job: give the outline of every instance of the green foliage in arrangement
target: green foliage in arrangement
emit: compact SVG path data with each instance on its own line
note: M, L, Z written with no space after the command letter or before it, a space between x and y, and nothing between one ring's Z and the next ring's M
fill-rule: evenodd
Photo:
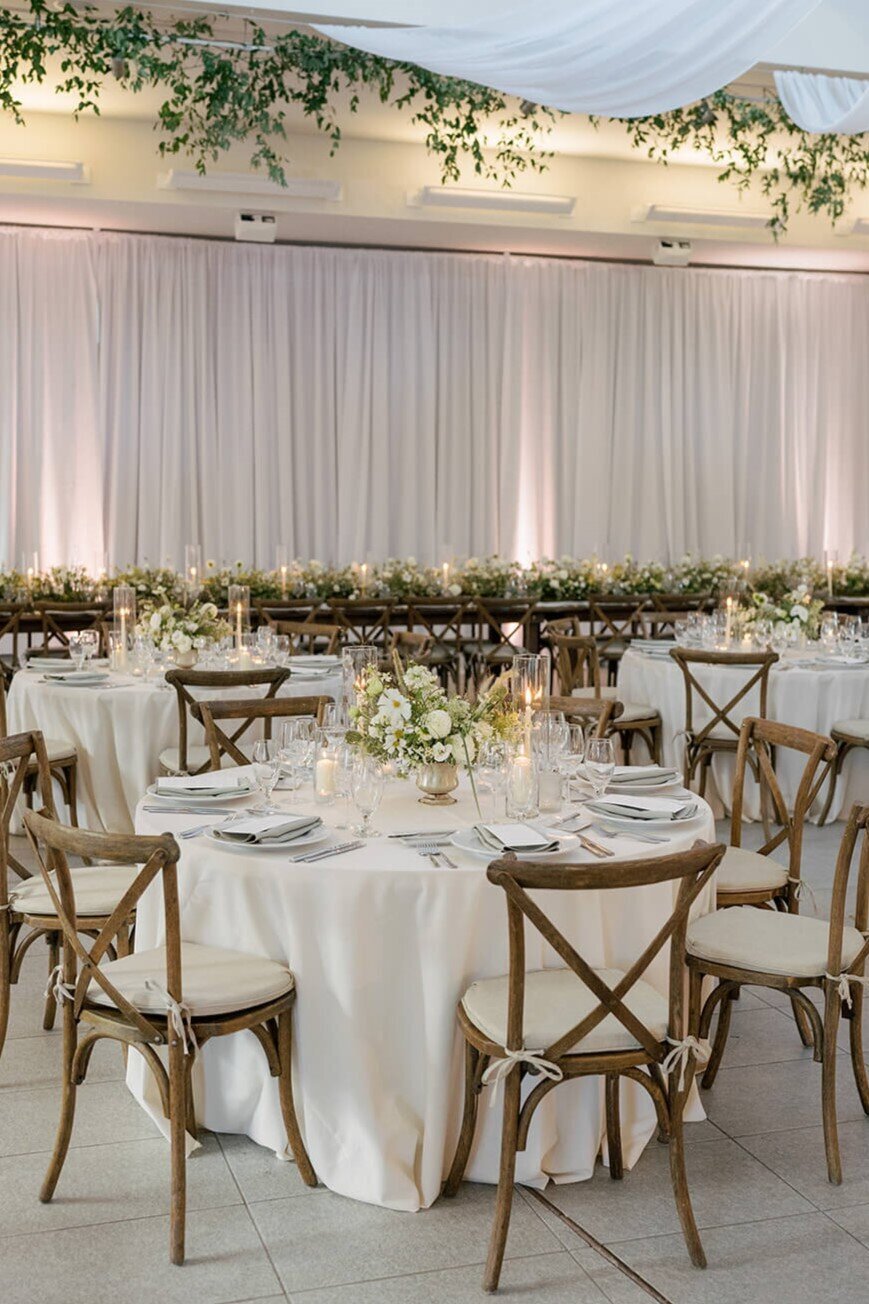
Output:
M812 558L762 563L750 569L747 563L716 556L708 560L688 553L678 563L639 562L630 555L610 565L597 559L543 558L527 566L496 556L453 561L446 568L421 566L415 559L392 559L377 565L333 567L316 560L289 563L285 574L245 566L241 561L229 566L208 562L199 598L225 607L229 584L248 585L253 600L317 600L370 598L399 600L438 596L536 599L542 601L578 601L595 594L636 595L660 593L717 596L750 590L764 594L771 603L778 603L799 589L824 595L830 581L823 565ZM109 576L91 577L83 567L57 567L28 579L18 571L0 572L0 598L22 601L95 601L109 597L115 584L124 583L134 587L139 605L151 599L182 605L186 594L182 575L167 567L128 567ZM846 563L832 566L833 591L838 596L869 596L869 559L855 553Z

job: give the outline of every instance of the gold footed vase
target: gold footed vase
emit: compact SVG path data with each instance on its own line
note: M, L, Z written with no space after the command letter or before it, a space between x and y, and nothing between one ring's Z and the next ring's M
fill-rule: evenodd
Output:
M450 795L458 785L458 775L456 763L440 762L421 766L417 771L416 784L423 794L419 799L421 804L440 806L455 804L456 798Z

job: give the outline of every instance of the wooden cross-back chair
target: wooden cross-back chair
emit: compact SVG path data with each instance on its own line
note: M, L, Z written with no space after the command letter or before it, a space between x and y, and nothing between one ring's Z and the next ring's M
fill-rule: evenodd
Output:
M51 1201L66 1158L72 1132L77 1087L84 1082L96 1042L107 1037L141 1054L154 1075L170 1130L171 1161L170 1259L178 1265L184 1262L186 1187L185 1133L195 1136L196 1126L191 1074L198 1050L211 1039L250 1029L264 1049L271 1075L278 1079L279 1097L289 1144L303 1180L312 1187L317 1181L301 1136L294 1108L291 1071L292 1009L296 995L293 975L283 964L258 956L182 941L177 882L178 845L169 834L151 838L70 830L51 819L27 811L25 824L63 933L63 961L56 985L62 1008L63 1030L61 1114L53 1153L40 1193L42 1202ZM83 942L77 926L76 879L67 866L69 856L84 855L113 862L135 861L142 867L89 946ZM165 945L108 960L113 946L147 887L158 878L162 892ZM156 1050L167 1048L168 1073Z
M104 608L93 603L69 603L41 603L36 606L41 620L42 647L40 651L45 654L69 650L69 633L90 630L97 631L100 642L98 655L103 656L108 651L104 639L106 613Z
M356 644L373 645L384 651L388 644L395 603L389 600L376 601L361 599L330 599L326 604L327 611L318 614L341 628L341 643L350 647Z
M769 672L779 658L775 652L721 652L672 648L669 654L682 671L685 689L686 714L683 734L685 747L683 768L685 785L689 788L698 768L700 773L700 796L705 794L708 771L716 754L737 752L743 715L735 719L732 712L742 704L746 707L755 686L758 691L758 708L750 714L764 718L767 710ZM723 705L713 699L708 689L697 677L697 669L716 666L742 670L745 674ZM710 716L705 724L696 723L696 713L702 713L704 705ZM753 755L749 753L747 758L757 778L758 772Z
M716 1007L721 1007L711 1055L703 1075L701 1086L712 1087L725 1050L732 1002L744 985L764 987L790 996L809 1031L815 1061L822 1065L821 1106L828 1178L834 1185L842 1182L836 1108L836 1069L839 1059L837 1036L841 1017L849 1024L851 1063L863 1112L869 1115L869 1087L863 1049L864 974L869 942L869 805L854 804L845 827L836 863L829 920L747 906L735 909L719 909L690 924L686 940L690 978L691 1029L700 1039L708 1036ZM855 849L862 834L853 927L846 923L847 896ZM718 980L705 1001L701 997L705 978ZM812 990L823 994L822 1010L809 998Z
M831 728L831 737L836 747L836 754L829 766L829 783L826 801L819 819L819 825L825 824L832 806L838 779L841 774L846 758L852 751L869 748L869 718L837 721Z
M394 629L391 634L388 651L383 663L388 670L393 664L393 657L396 653L404 664L413 664L429 666L431 661L432 643L431 637L426 633L410 630Z
M0 661L4 677L8 682L19 664L20 640L22 636L22 616L27 609L24 604L11 602L0 602L0 647L7 638L11 643L11 654Z
M462 691L465 679L465 648L468 637L468 626L477 611L473 600L446 597L442 598L429 598L422 601L409 600L407 611L407 630L424 633L431 641L428 664L438 672L446 688L452 679L458 691Z
M547 709L562 712L569 723L581 723L586 730L592 723L597 722L593 736L603 738L609 734L620 718L623 708L622 703L614 698L598 699L551 695L546 702Z
M592 635L579 636L554 633L549 636L555 655L559 685L562 693L595 699L617 698L619 694L618 686L601 685L599 649L597 639ZM659 711L652 706L623 700L623 707L616 730L624 755L625 764L629 764L633 743L636 737L642 738L654 763L660 762L662 723Z
M238 745L238 737L256 722L262 722L263 738L272 738L272 721L302 716L310 716L320 721L325 706L333 702L332 696L323 696L249 699L232 699L198 700L192 708L191 714L203 725L210 757L210 769L220 769L224 755L238 765L248 765L251 759ZM217 720L240 722L240 726L231 735L218 726Z
M166 682L176 691L179 723L179 747L164 749L160 756L160 764L170 773L202 773L210 768L210 749L204 744L190 745L188 735L190 714L198 699L192 690L230 690L238 688L262 688L266 699L274 698L281 686L290 677L290 670L285 668L264 668L232 671L206 671L175 669L166 673ZM232 737L234 743L247 727L247 722L243 722Z
M41 806L51 816L54 812L48 756L42 733L33 731L0 739L0 1053L4 1045L11 1000L11 989L19 980L22 963L30 948L42 937L47 942L49 974L58 966L61 927L53 902L39 873L34 875L12 854L10 847L10 825L16 804L36 772ZM73 870L79 893L79 914L75 923L81 932L90 933L101 928L136 875L135 866L86 866ZM43 1027L49 1031L54 1025L57 1001L50 981L43 1011ZM117 944L121 954L128 949L132 911L123 928L119 928Z
M465 650L470 657L472 674L476 683L488 674L510 665L513 657L527 651L531 645L531 638L535 625L537 603L530 601L518 602L512 599L477 598L475 602L476 634Z
M702 1267L706 1262L692 1210L685 1171L682 1118L695 1070L696 1048L685 1040L683 1010L685 935L691 907L709 882L724 852L724 847L704 845L680 854L597 865L560 865L520 862L511 854L489 864L487 878L506 893L510 968L507 976L473 983L458 1003L458 1022L465 1041L465 1087L463 1120L456 1153L443 1190L448 1197L457 1193L470 1153L482 1086L503 1080L504 1090L500 1171L495 1214L484 1278L486 1291L497 1289L508 1230L517 1152L525 1149L534 1110L559 1081L588 1075L603 1077L611 1178L623 1175L618 1085L622 1076L642 1085L655 1103L660 1136L669 1140L671 1175L682 1230L693 1262ZM672 883L676 901L666 919L628 967L593 968L537 903L542 891L609 891ZM553 948L565 967L525 972L526 923ZM643 979L648 967L669 946L669 998ZM537 1082L521 1102L523 1079L531 1073Z
M643 614L653 607L652 599L647 594L621 598L602 598L588 597L588 632L597 639L600 661L608 666L608 679L613 680L621 657L633 638L643 631Z
M321 653L332 655L338 652L341 646L342 629L340 625L311 620L299 621L279 619L270 622L276 635L285 635L289 638L291 653L302 651L308 654Z
M51 777L56 781L67 809L70 823L74 826L78 825L77 795L78 779L78 758L75 746L62 740L45 738L44 742ZM23 793L26 804L32 807L34 795L39 785L39 771L35 760L26 774ZM7 737L8 731L4 685L0 678L0 739Z

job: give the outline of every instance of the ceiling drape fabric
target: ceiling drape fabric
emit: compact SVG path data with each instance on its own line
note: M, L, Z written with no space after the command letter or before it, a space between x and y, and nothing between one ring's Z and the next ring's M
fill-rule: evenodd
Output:
M0 566L38 548L42 565L182 561L185 542L202 542L210 560L271 565L279 542L301 557L340 562L412 555L426 561L495 551L521 559L564 553L672 559L688 550L771 557L869 550L869 438L869 282L861 276L641 267L525 257L238 245L212 241L0 229L0 475Z
M679 107L714 92L763 59L799 23L819 5L817 0L642 0L549 0L547 4L506 6L503 13L486 20L447 27L378 27L318 25L317 30L333 39L368 52L489 87L531 101L567 111L623 117L642 116Z
M860 79L803 73L795 71L776 71L774 75L777 92L787 114L797 126L811 133L859 134L869 131L869 82Z

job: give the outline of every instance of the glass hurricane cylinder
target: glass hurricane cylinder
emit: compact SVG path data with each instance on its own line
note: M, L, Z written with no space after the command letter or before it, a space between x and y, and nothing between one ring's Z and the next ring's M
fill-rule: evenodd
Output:
M506 814L508 819L526 820L537 816L540 812L539 776L533 756L524 750L524 744L520 744L508 755L506 782Z
M121 669L126 668L130 641L133 635L136 621L136 598L134 589L128 585L117 585L113 592L113 631L115 638L114 644L115 650L114 656L115 668Z
M516 709L520 712L522 724L522 745L525 754L530 758L532 751L532 725L534 712L544 708L548 698L549 658L541 654L523 653L513 657L511 670L512 694Z
M374 645L364 644L358 644L344 649L342 655L342 664L344 684L344 699L348 707L356 704L358 692L361 691L363 674L367 667L376 667L379 659L378 649Z
M185 560L184 575L185 593L189 603L195 601L201 589L203 576L202 553L201 545L188 543L185 547Z
M230 584L228 588L228 611L237 653L241 657L244 653L244 635L249 631L250 623L250 590L249 586Z
M315 747L313 771L314 799L317 804L334 804L338 792L339 762L338 750L325 735L321 735Z
M276 546L276 557L275 570L281 586L281 598L286 599L288 595L288 581L289 565L288 548L286 544L280 544Z

